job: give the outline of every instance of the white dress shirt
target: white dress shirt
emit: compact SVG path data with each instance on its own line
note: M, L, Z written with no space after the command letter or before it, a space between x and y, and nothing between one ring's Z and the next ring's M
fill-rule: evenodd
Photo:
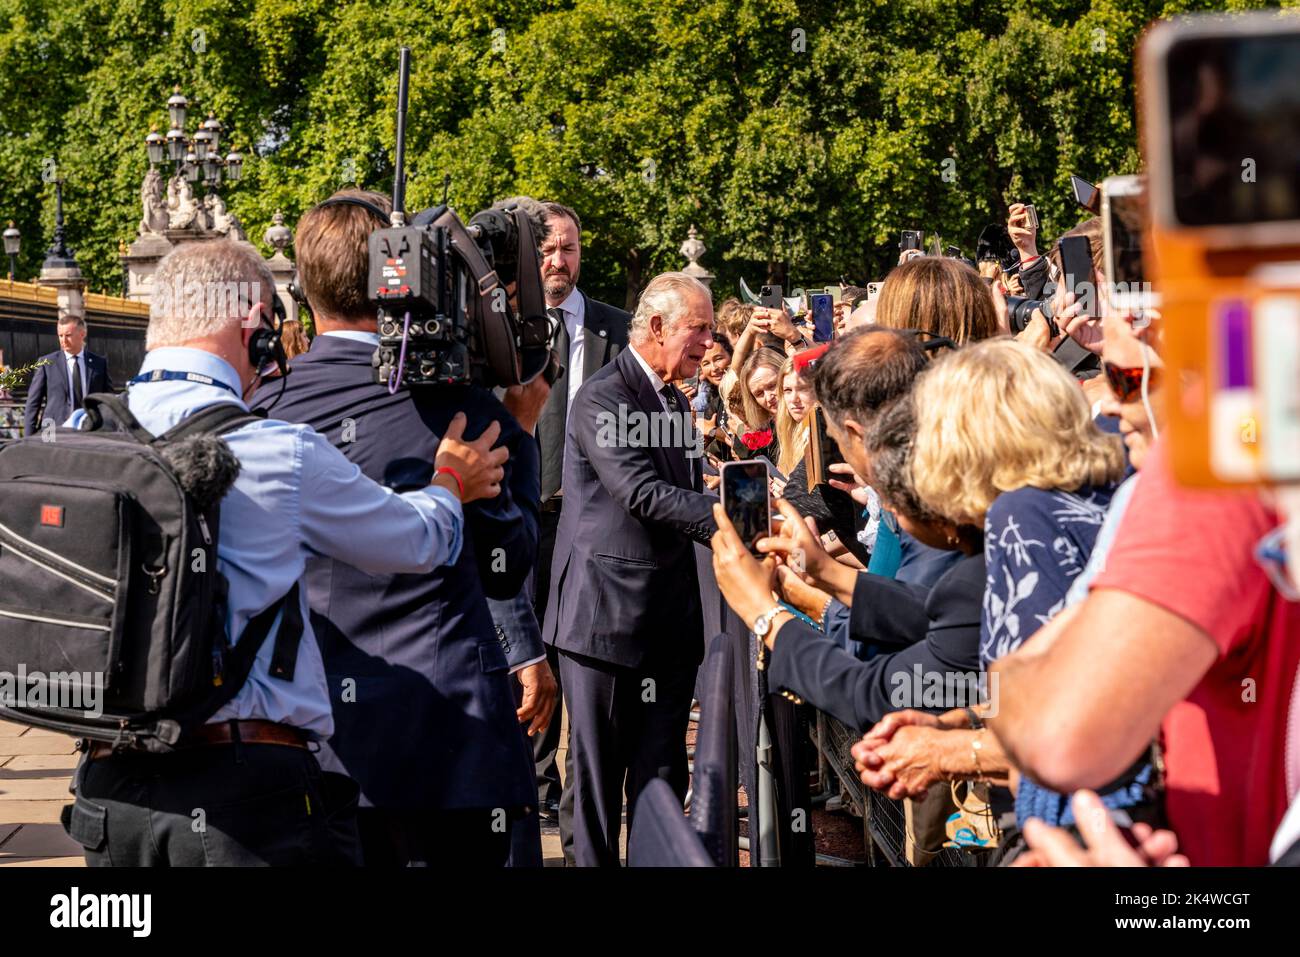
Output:
M661 406L665 412L669 412L667 401L662 392L666 384L633 346L629 346L640 367L646 375L658 397Z
M578 390L583 382L583 366L585 351L585 299L576 286L559 305L569 337L569 353L566 366L567 370L568 400L567 409L571 409Z

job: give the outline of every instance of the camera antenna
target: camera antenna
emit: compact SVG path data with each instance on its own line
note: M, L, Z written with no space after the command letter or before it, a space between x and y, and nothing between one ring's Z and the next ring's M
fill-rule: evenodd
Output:
M400 48L399 63L399 82L395 153L395 168L392 203L391 225L395 227L405 226L404 198L405 194L405 134L410 66L410 48L404 45Z
M450 174L444 174L443 185L443 190L442 205L447 207L451 178Z

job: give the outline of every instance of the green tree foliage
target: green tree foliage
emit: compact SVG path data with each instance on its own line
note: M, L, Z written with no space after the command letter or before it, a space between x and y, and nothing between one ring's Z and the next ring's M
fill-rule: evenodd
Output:
M1138 169L1132 59L1139 32L1150 19L1211 5L1190 0L568 0L0 0L0 219L14 218L25 236L19 276L35 275L53 229L53 172L64 177L70 241L93 289L119 286L118 241L134 239L146 158L142 139L153 123L166 131L165 99L179 82L200 117L213 110L248 157L243 182L222 192L255 243L278 207L292 224L307 207L349 183L390 191L398 46L411 45L414 61L408 133L411 205L439 202L449 175L451 203L466 215L505 195L522 193L565 201L583 215L584 287L616 302L628 301L651 274L683 263L678 248L691 223L700 227L720 292L731 293L738 277L794 283L877 279L889 267L900 228L920 228L971 251L979 231L1018 199L1035 202L1049 236L1079 219L1067 192L1071 172L1092 180Z

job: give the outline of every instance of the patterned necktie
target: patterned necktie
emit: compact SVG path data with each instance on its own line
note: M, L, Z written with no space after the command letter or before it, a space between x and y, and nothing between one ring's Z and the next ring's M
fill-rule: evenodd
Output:
M671 384L666 384L660 391L666 402L668 412L674 414L680 411L680 407L676 393Z

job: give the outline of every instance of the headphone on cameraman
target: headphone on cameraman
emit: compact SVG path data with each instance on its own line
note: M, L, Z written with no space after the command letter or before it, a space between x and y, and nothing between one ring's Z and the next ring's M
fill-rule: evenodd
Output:
M386 229L390 224L390 216L375 204L367 200L356 197L346 196L342 197L331 197L312 207L318 209L331 206L350 205L362 208L372 214ZM299 282L297 272L288 287L288 291L297 304L310 313L311 307Z
M261 324L254 331L248 343L248 355L251 366L259 372L270 364L274 364L282 377L288 374L288 362L282 339L282 329L287 316L284 304L278 293L273 291L272 308L272 320L270 325Z

